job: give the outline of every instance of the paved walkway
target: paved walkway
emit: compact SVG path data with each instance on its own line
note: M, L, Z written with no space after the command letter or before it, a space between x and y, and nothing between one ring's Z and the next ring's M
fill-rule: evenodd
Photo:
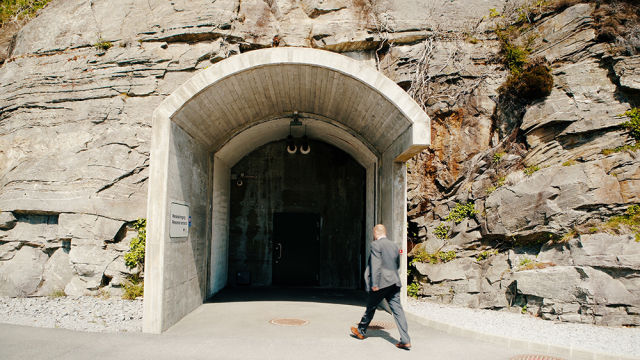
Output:
M136 333L93 333L0 324L0 359L126 359L333 359L467 359L488 360L507 359L521 352L500 345L485 343L467 337L448 334L422 325L409 315L409 328L414 349L408 352L394 348L398 337L396 328L369 331L369 337L362 342L348 336L350 326L358 321L363 311L362 294L313 290L297 292L295 296L287 292L253 290L240 292L228 292L216 297L215 301L201 306L163 334L155 335ZM278 318L296 318L310 321L307 325L299 326L272 325L269 321ZM379 310L373 322L393 323L393 317Z

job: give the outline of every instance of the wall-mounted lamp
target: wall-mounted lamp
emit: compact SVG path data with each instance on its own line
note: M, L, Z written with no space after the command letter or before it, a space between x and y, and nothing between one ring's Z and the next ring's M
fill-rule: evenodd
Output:
M286 140L286 149L289 154L295 154L299 147L295 144L295 140L292 135L292 128L295 127L301 126L303 125L299 118L298 112L294 110L292 117L293 118L290 122L290 132ZM306 132L306 124L305 127L305 131L300 146L300 152L305 155L310 153L311 150Z
M286 148L288 153L291 154L295 154L297 150L297 146L295 145L294 140L291 134L287 137L286 144Z
M311 150L310 147L307 136L306 135L306 126L305 129L305 134L302 139L302 142L300 146L300 152L305 155L310 153Z
M254 176L248 176L243 173L239 173L241 174L232 174L232 180L235 180L235 183L237 187L242 187L245 183L245 179L252 178L257 178Z

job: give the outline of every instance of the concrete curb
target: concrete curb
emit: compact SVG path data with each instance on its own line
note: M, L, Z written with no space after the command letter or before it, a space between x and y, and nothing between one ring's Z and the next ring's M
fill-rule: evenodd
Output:
M577 348L573 346L565 347L547 344L484 333L479 331L469 329L460 327L446 323L432 320L424 317L424 316L405 309L412 319L421 324L440 331L450 334L465 336L477 340L484 341L496 344L502 344L511 349L517 349L533 353L549 355L575 360L639 360L640 358L605 354Z

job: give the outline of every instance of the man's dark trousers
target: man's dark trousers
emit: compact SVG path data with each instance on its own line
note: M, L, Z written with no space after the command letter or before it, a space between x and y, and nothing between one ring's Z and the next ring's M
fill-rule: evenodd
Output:
M400 294L401 288L396 285L392 285L375 291L371 291L368 293L368 297L366 310L358 326L358 330L364 335L368 327L374 316L378 304L384 299L386 299L392 311L396 325L400 333L400 342L404 344L410 344L410 338L408 334L408 325L401 305Z

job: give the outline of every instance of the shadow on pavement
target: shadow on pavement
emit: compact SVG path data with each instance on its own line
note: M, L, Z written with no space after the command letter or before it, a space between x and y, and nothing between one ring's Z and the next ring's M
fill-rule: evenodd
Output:
M272 287L229 287L224 289L211 298L207 300L207 303L223 303L240 302L263 301L284 301L307 302L364 306L366 305L366 292L362 290L355 290L312 288Z

